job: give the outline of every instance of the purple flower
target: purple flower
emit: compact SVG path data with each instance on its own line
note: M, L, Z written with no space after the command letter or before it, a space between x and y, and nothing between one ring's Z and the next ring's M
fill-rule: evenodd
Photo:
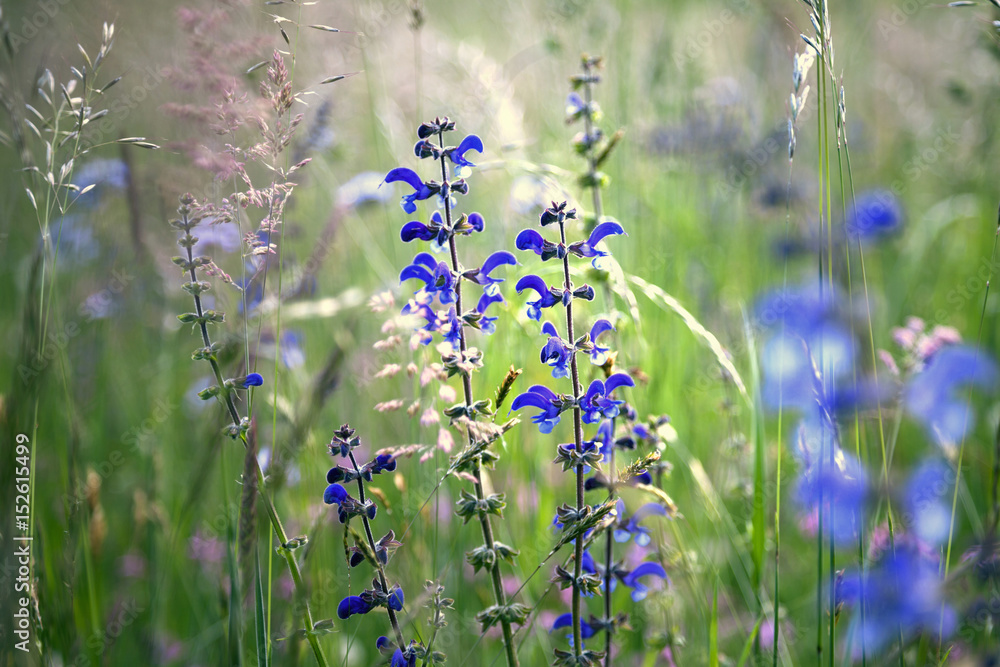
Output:
M591 363L600 366L607 362L607 355L609 348L598 346L596 342L599 336L609 331L614 331L615 329L611 323L605 319L598 319L591 328L589 337L594 346L590 353Z
M669 578L663 567L659 564L654 562L644 562L633 570L620 578L623 584L633 589L631 596L633 600L637 602L646 598L649 590L647 586L642 583L640 579L647 576L653 576L665 580L669 582Z
M527 302L528 308L527 314L529 318L536 321L540 320L542 309L553 307L563 301L562 291L547 286L543 279L536 275L528 275L523 277L516 283L515 289L519 295L527 288L538 293L539 299Z
M262 386L263 382L263 377L257 373L252 373L238 380L238 382L243 388Z
M445 262L436 262L433 256L428 253L420 253L414 257L413 263L404 268L400 275L400 283L410 279L417 279L425 283L424 290L431 294L437 294L441 304L447 304L454 303L456 298L455 285L455 277L450 268Z
M547 434L551 432L560 419L560 414L562 410L562 402L560 397L543 385L533 385L525 392L517 396L512 402L510 410L512 412L527 407L534 407L540 409L540 413L532 418L533 423L538 425L541 433Z
M867 475L861 463L852 455L840 447L835 427L826 419L803 420L797 432L796 453L800 463L799 479L797 483L796 498L806 511L813 514L822 513L823 526L837 544L854 544L864 518L868 492Z
M565 245L557 244L547 240L537 231L532 229L527 229L520 232L515 239L515 246L520 250L530 250L541 257L542 261L546 261L552 258L563 259L566 253Z
M494 294L484 293L478 302L475 310L482 316L478 323L480 329L484 334L491 335L496 332L496 327L495 323L498 319L498 316L489 317L485 314L487 309L494 303L506 303L503 297L498 291Z
M345 620L356 614L366 614L372 610L373 606L360 596L347 596L339 603L337 613L340 619Z
M650 516L668 516L667 510L661 505L657 503L648 503L641 506L628 520L624 521L625 515L625 502L619 499L618 508L619 520L623 521L624 525L615 529L613 535L616 542L622 543L627 542L634 537L636 545L642 547L648 546L651 541L651 533L649 529L639 524L646 518Z
M552 632L561 628L573 626L573 617L572 613L564 613L556 618L550 630ZM591 625L585 621L581 620L581 639L588 639L592 637L597 633ZM573 635L571 634L566 636L572 646Z
M621 225L615 222L607 221L596 225L587 240L574 243L569 246L568 252L580 257L594 258L593 264L595 268L598 268L597 260L601 257L608 256L608 252L600 250L596 247L604 238L610 235L624 235L625 233Z
M345 488L339 484L329 484L324 493L324 502L327 504L340 504L349 497L349 495Z
M580 401L580 407L583 412L583 422L592 424L599 422L602 417L610 419L616 417L619 413L619 407L624 401L611 399L610 396L615 389L622 386L634 387L634 382L626 373L614 373L606 381L594 380L590 385L587 391Z
M413 170L401 167L392 170L385 176L384 183L405 182L414 189L414 194L404 195L401 200L401 206L406 213L413 214L416 210L415 201L425 200L440 192L441 186L433 183L424 183Z
M975 419L968 402L960 396L958 390L969 385L991 391L995 389L998 374L995 362L985 353L973 347L957 345L943 347L931 357L922 371L911 378L904 391L904 401L907 409L941 445L950 445L960 442L974 425Z
M930 545L936 546L947 540L951 518L950 509L944 501L952 487L954 476L952 469L941 460L929 459L919 465L916 471L911 474L905 489L905 505L910 530L920 539Z
M491 277L491 273L500 266L505 265L511 265L515 266L518 264L516 259L512 253L505 251L498 251L491 254L484 262L480 269L464 272L463 277L485 288L486 293L491 294L497 294L498 292L496 285L504 281L504 279Z
M852 622L861 637L854 642L856 656L860 656L863 649L870 655L897 640L901 630L905 638L926 630L934 636L946 637L954 631L957 619L954 610L943 601L938 561L912 545L897 543L895 550L887 550L881 560L864 573L848 573L837 586L837 602L854 607L864 606L864 613L857 613Z
M569 376L569 365L571 361L573 353L573 346L565 344L560 337L554 336L548 339L540 354L540 360L553 368L552 375L555 378L564 378Z
M848 207L846 219L846 234L853 239L876 239L893 234L899 229L902 223L903 215L899 199L889 190L871 190L858 195L854 203Z
M477 135L471 134L464 138L462 142L455 148L447 153L448 157L456 166L455 172L458 177L467 177L471 169L476 165L464 157L468 151L472 150L481 154L485 148L481 140Z

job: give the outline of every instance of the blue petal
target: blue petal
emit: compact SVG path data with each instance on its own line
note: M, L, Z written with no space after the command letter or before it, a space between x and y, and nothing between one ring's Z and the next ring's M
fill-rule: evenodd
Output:
M591 233L586 244L592 247L599 243L606 237L610 235L621 235L625 234L623 227L616 222L606 221L597 225Z
M657 503L647 503L640 507L633 515L630 522L637 524L649 516L655 515L658 516L667 516L668 514L666 509L661 505Z
M502 295L498 293L491 294L487 293L484 293L478 302L476 307L476 311L484 315L489 306L495 303L504 303L505 301Z
M530 274L523 277L516 283L515 288L518 294L522 293L525 289L530 289L536 291L542 299L549 294L548 286L543 279L536 275Z
M345 488L339 484L330 484L326 489L324 493L324 502L327 504L339 504L349 496Z
M598 319L594 324L590 332L590 338L593 343L599 336L608 331L614 331L615 329L613 325L606 319Z
M553 337L559 337L559 334L554 324L550 321L546 321L542 326L541 333L548 336Z
M425 241L429 241L435 237L435 233L424 224L418 221L411 221L402 227L401 234L401 238L403 242L410 242L415 239L419 239Z
M659 564L654 562L644 562L637 567L623 578L623 583L628 586L633 587L636 585L638 579L644 576L655 576L662 579L667 579L667 574L663 567Z
M435 279L433 274L426 267L414 264L404 268L399 277L401 283L414 278L420 280L426 284L432 284Z
M406 168L397 168L390 171L386 176L384 180L385 183L404 182L410 185L414 190L419 191L424 188L424 184L417 173L410 169Z
M611 393L620 386L634 387L634 382L628 374L624 373L615 373L608 378L605 384L606 395Z
M550 632L560 628L567 627L571 627L573 624L573 615L570 613L564 613L556 618L550 630Z
M484 149L483 143L479 137L472 133L464 138L458 146L450 155L451 161L457 165L463 166L474 167L475 165L464 158L465 153L471 149L481 154Z
M388 606L395 611L402 611L404 604L404 595L402 589L397 588L388 596Z
M490 255L483 264L481 269L481 273L488 276L493 270L502 265L515 265L519 264L513 254L507 251L497 251Z
M478 212L474 212L468 215L467 222L473 227L476 232L482 232L484 228L484 219L482 215Z
M348 596L342 600L338 606L338 617L343 620L347 619L351 616L357 614L365 614L371 611L371 607L359 596Z
M532 229L526 229L517 234L515 241L515 245L518 250L531 250L540 255L542 254L545 241L544 237L538 232Z
M246 388L252 386L261 386L263 383L263 379L261 375L257 373L251 373L244 379L243 386Z

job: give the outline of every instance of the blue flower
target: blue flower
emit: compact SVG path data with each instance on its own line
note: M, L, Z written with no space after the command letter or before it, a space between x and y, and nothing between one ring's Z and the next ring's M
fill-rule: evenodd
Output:
M920 464L915 472L911 474L905 489L905 505L910 530L920 539L931 546L937 546L947 539L951 518L950 509L944 500L952 487L954 476L952 469L941 460L931 459Z
M568 93L565 105L565 114L567 118L567 122L571 122L580 118L587 109L587 104L579 94L575 92Z
M440 230L435 230L421 222L417 221L411 221L402 227L400 235L403 242L410 242L416 239L426 241L430 241L437 238ZM440 214L434 211L434 215L440 219ZM442 240L438 239L439 243Z
M651 533L649 529L639 524L648 516L668 516L667 509L657 503L648 503L641 506L628 520L624 522L625 506L623 501L619 499L618 504L619 521L623 521L624 525L614 530L613 536L615 541L621 543L627 542L634 537L636 545L642 547L648 546L651 541Z
M540 298L534 301L527 301L528 309L527 314L529 318L536 321L540 320L542 309L552 307L563 302L563 296L562 291L547 286L543 279L536 275L528 275L523 277L516 283L515 289L520 295L526 288L537 292Z
M600 250L596 247L604 238L610 235L624 235L625 233L621 225L616 222L607 221L596 225L587 240L574 243L569 246L568 252L579 257L594 258L593 264L595 268L598 268L597 261L600 257L609 256L608 252Z
M959 396L958 388L970 385L986 390L994 390L998 374L995 362L984 352L969 346L954 345L945 347L932 356L923 370L911 378L904 391L904 401L907 409L941 445L950 445L960 442L974 425L975 419L968 402Z
M403 610L404 602L404 595L402 589L397 586L393 590L388 596L387 605L390 609L399 612Z
M470 134L464 138L462 142L455 148L447 153L450 160L456 165L455 174L459 177L466 177L476 165L464 157L470 149L483 154L484 147L480 138L474 134Z
M589 336L591 343L593 343L593 348L590 353L591 363L600 366L607 362L607 355L609 348L598 346L596 342L599 336L609 331L615 331L614 327L607 319L598 319L591 328Z
M360 596L347 596L339 603L337 613L339 618L343 620L349 619L352 615L359 614L366 614L372 610L373 606Z
M455 284L455 277L450 268L445 262L436 262L433 256L428 253L420 253L414 257L413 263L404 268L400 275L400 283L410 279L418 279L425 283L425 291L430 294L437 294L441 304L447 304L454 303L456 299Z
M405 213L412 214L416 211L415 201L425 200L441 192L439 184L425 184L413 170L401 167L392 170L387 174L383 182L390 183L402 181L410 185L414 190L413 194L402 196L401 205Z
M594 380L590 385L587 391L580 401L580 407L583 412L583 422L592 424L599 422L602 417L610 419L616 417L619 413L619 407L624 401L611 399L610 396L615 389L622 386L634 387L634 382L626 373L614 373L606 381Z
M498 319L498 315L490 317L485 314L490 305L497 303L505 303L503 296L498 292L494 294L489 294L488 292L484 292L477 304L475 310L482 316L478 323L480 329L484 334L491 335L496 332L496 327L495 323Z
M898 230L902 223L903 214L899 199L889 190L871 190L858 195L853 205L848 208L846 224L846 231L848 236L854 239L875 239L892 234Z
M407 658L401 649L397 648L392 656L390 667L415 667L416 661L416 654L413 653Z
M546 261L552 258L563 259L566 253L565 246L546 240L538 231L531 229L527 229L520 232L515 239L515 246L520 250L530 250L541 257L542 261Z
M517 261L512 253L505 251L498 251L491 254L484 262L480 269L468 271L463 274L463 277L484 287L486 292L490 294L494 294L498 293L498 289L496 285L504 281L504 279L491 277L490 274L498 267L504 265L518 265Z
M852 623L861 636L854 643L856 656L860 656L863 649L869 655L882 649L898 639L900 630L906 638L922 631L928 631L937 637L940 630L943 638L954 632L957 619L954 610L943 600L938 562L913 545L897 543L894 550L887 550L881 560L866 572L847 574L837 586L837 602L856 607L863 605L864 611L855 616Z
M863 466L855 457L840 447L834 425L825 419L806 419L800 425L797 433L796 454L801 465L796 490L796 500L810 513L822 516L824 530L832 536L836 544L854 544L865 517L865 506L868 495L868 479Z
M538 408L542 411L532 418L533 423L538 425L541 433L546 434L550 433L559 421L562 408L560 397L543 385L533 385L525 392L517 396L512 402L510 412L519 410L525 407L533 407Z
M349 497L349 495L345 488L339 484L329 484L324 493L324 502L327 504L340 504Z
M621 578L623 584L633 589L631 596L633 600L637 602L647 598L649 588L638 580L646 576L654 576L669 582L669 578L663 567L659 564L654 562L644 562L638 566L633 570Z
M262 386L263 382L263 378L260 374L256 373L251 373L240 380L239 384L244 388L248 388L252 386Z
M555 378L564 378L569 376L569 365L572 359L573 351L573 346L565 344L560 337L554 336L548 339L540 354L540 360L553 368L552 375Z
M461 342L462 322L458 316L455 308L451 307L447 313L446 317L439 323L438 328L442 333L443 339L450 344L455 351L459 350Z
M568 627L572 628L573 624L573 617L572 613L564 613L556 618L550 630L552 632L558 629ZM596 630L591 625L585 621L581 620L581 639L588 639L592 637L596 634ZM569 634L567 638L572 646L573 635Z

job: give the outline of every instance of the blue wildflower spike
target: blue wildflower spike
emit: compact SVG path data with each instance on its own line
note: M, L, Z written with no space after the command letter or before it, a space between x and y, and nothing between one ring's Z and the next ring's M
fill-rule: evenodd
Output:
M555 291L546 284L543 279L536 275L528 275L523 277L516 283L515 288L518 294L522 293L524 290L529 289L537 292L540 298L534 301L528 301L528 317L536 321L540 320L542 309L549 308L561 303L563 300L561 291Z
M452 306L448 311L445 318L439 324L438 330L442 332L442 338L451 345L454 350L459 350L462 330L462 323L458 316L456 309Z
M649 589L639 579L646 576L654 576L669 582L669 578L665 570L660 564L653 562L644 562L627 574L622 577L622 583L627 586L633 589L631 596L633 600L637 602L643 600L648 594Z
M625 233L621 225L616 222L606 221L597 225L585 241L581 241L571 244L568 248L568 252L579 257L594 258L594 265L596 269L596 258L608 256L608 252L599 250L596 246L605 238L610 235L624 235Z
M405 182L415 190L413 194L402 196L401 205L404 211L409 214L415 213L416 209L415 201L426 200L440 191L440 186L435 184L425 184L413 170L401 167L391 170L384 179L384 183Z
M371 611L373 607L361 597L357 596L348 596L339 603L337 614L340 619L345 620L356 614L366 614Z
M575 120L581 117L587 106L582 97L577 92L572 92L568 94L565 105L565 113L568 122Z
M538 425L541 433L549 434L560 419L561 410L559 397L553 392L543 385L533 385L529 390L519 395L512 401L510 411L512 412L527 407L539 408L541 412L532 418L533 423Z
M593 348L590 353L591 364L600 366L607 362L609 348L598 346L596 340L604 333L615 330L614 326L607 319L598 319L591 328L589 336L592 344L593 342Z

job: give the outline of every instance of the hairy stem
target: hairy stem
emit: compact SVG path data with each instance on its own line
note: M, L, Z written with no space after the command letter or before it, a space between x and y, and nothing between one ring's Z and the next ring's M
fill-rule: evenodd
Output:
M502 617L500 621L502 630L507 663L508 667L516 667L518 662L511 623ZM500 570L499 559L494 558L490 571L493 591L496 604L502 608L508 606L503 588ZM463 308L461 277L456 280L456 298L455 305L460 323L459 337L460 351L464 357L467 348L466 335L461 319ZM479 518L485 546L495 553L495 540L489 515L481 514ZM466 407L471 407L474 401L470 374L462 372L461 376ZM475 479L474 486L477 500L482 501L485 497L480 464L477 460L473 473ZM452 271L457 274L460 270L455 239L453 235L449 239L449 247ZM445 194L444 203L446 223L450 230L452 224L452 216L450 194ZM443 184L448 182L447 175L446 157L440 157ZM443 129L438 135L440 147L444 148ZM470 428L468 434L469 445L473 445L473 435Z
M316 635L311 632L314 624L305 584L298 564L293 552L282 548L280 552L286 563L302 606L302 616L307 637L319 667L329 667ZM288 537L271 498L265 488L265 478L255 457L254 465L258 479L258 493L263 502L273 529L281 545L288 543ZM227 390L220 366L213 354L208 358L219 386L224 392L226 405L235 426L240 427L241 419L231 393ZM203 316L203 309L200 297L196 293L193 297L205 348L210 348L212 343ZM193 263L193 250L189 245L186 249L189 263ZM189 271L192 283L198 281L193 267ZM241 433L240 437L246 449L248 445L245 435Z
M367 514L362 514L361 516L369 546L374 554L376 554L375 563L380 582L384 591L388 593L389 589L383 565L377 558L377 547ZM404 649L404 640L395 611L387 606L388 615L397 641L397 645L400 649ZM366 497L363 479L353 451L349 451L349 456L355 472L358 474L357 483L359 491L359 497L362 504L366 503Z

